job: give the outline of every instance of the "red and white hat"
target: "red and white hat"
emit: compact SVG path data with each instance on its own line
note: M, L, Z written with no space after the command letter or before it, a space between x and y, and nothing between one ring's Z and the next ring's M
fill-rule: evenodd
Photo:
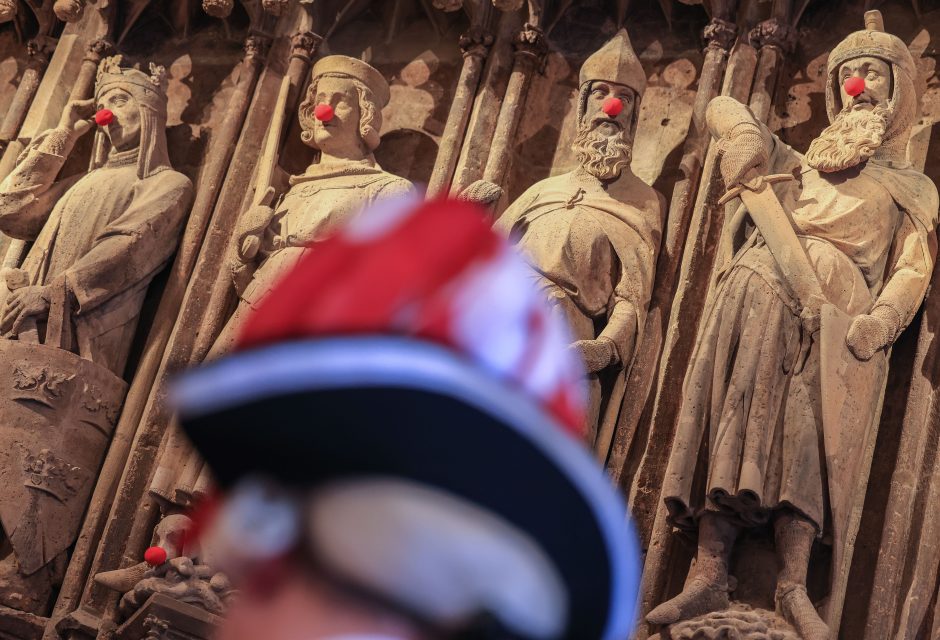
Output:
M530 268L485 222L485 213L467 202L439 201L421 204L413 200L386 202L366 212L308 254L271 292L245 326L235 353L183 375L175 387L174 398L182 425L211 466L221 487L230 488L247 475L260 474L290 486L311 487L358 477L389 477L444 491L493 514L536 543L562 580L568 606L562 633L551 637L585 640L627 638L633 626L639 578L639 552L623 502L580 439L585 401L583 368L558 317L552 314L534 286Z

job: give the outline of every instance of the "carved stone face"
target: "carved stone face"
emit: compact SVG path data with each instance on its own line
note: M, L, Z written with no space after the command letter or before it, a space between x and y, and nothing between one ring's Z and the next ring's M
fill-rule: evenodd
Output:
M595 81L591 85L587 98L587 102L585 106L585 120L597 117L603 117L608 124L602 123L598 126L603 126L608 129L607 134L612 133L611 129L617 127L632 137L632 122L635 105L635 92L627 86L605 81ZM603 102L611 97L619 99L623 105L621 112L612 118L602 111Z
M119 151L132 149L139 145L141 128L139 107L138 103L130 94L119 87L116 87L105 92L98 100L97 109L108 109L114 113L114 121L104 129L113 147Z
M359 131L361 112L357 90L352 80L333 77L322 77L317 83L316 104L329 104L333 109L333 117L324 122L315 119L313 131L315 146L327 154L340 157L354 157L361 154L364 144Z
M873 107L881 105L886 106L891 96L892 84L892 74L890 64L882 59L868 56L849 60L841 65L837 76L839 84L842 103L843 107L852 103L867 104ZM853 98L846 93L844 85L846 80L851 77L862 78L865 82L865 91Z

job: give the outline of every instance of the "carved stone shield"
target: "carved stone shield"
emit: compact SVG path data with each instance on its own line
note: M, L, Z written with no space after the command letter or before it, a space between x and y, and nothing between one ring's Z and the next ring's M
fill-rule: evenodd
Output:
M35 572L71 545L76 537L99 470L116 424L127 386L124 381L105 368L70 352L49 346L0 339L0 453L0 522L12 545L21 569L27 574Z

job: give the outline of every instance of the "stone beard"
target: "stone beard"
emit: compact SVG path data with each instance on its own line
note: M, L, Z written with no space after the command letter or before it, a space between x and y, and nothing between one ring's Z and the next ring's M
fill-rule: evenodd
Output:
M592 175L603 181L611 180L619 176L622 170L630 165L632 158L632 140L627 140L627 135L617 122L601 115L582 121L572 145L580 166Z
M891 110L887 107L880 105L873 107L867 104L853 104L843 109L832 122L811 144L805 156L807 163L813 168L822 172L835 172L853 167L869 159L884 142Z

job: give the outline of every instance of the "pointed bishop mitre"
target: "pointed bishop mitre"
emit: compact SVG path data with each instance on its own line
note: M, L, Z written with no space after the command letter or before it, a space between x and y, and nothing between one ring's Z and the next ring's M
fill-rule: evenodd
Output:
M603 81L615 83L630 87L636 92L638 101L643 96L646 86L646 76L641 64L632 46L626 29L622 29L601 48L586 60L580 69L579 87L583 88L586 83L594 81Z
M874 10L865 13L865 29L850 34L832 50L829 56L827 66L829 80L826 95L830 121L842 110L837 75L842 64L849 60L861 57L874 57L883 60L891 65L894 79L894 89L891 102L909 98L903 95L905 87L910 86L917 77L916 65L908 47L900 38L884 31L884 21L880 11Z
M139 101L159 111L166 109L166 95L168 83L164 67L150 63L148 73L136 68L127 68L121 67L122 55L116 55L105 58L99 65L96 84L95 95L97 99L111 88L119 87L127 91Z

